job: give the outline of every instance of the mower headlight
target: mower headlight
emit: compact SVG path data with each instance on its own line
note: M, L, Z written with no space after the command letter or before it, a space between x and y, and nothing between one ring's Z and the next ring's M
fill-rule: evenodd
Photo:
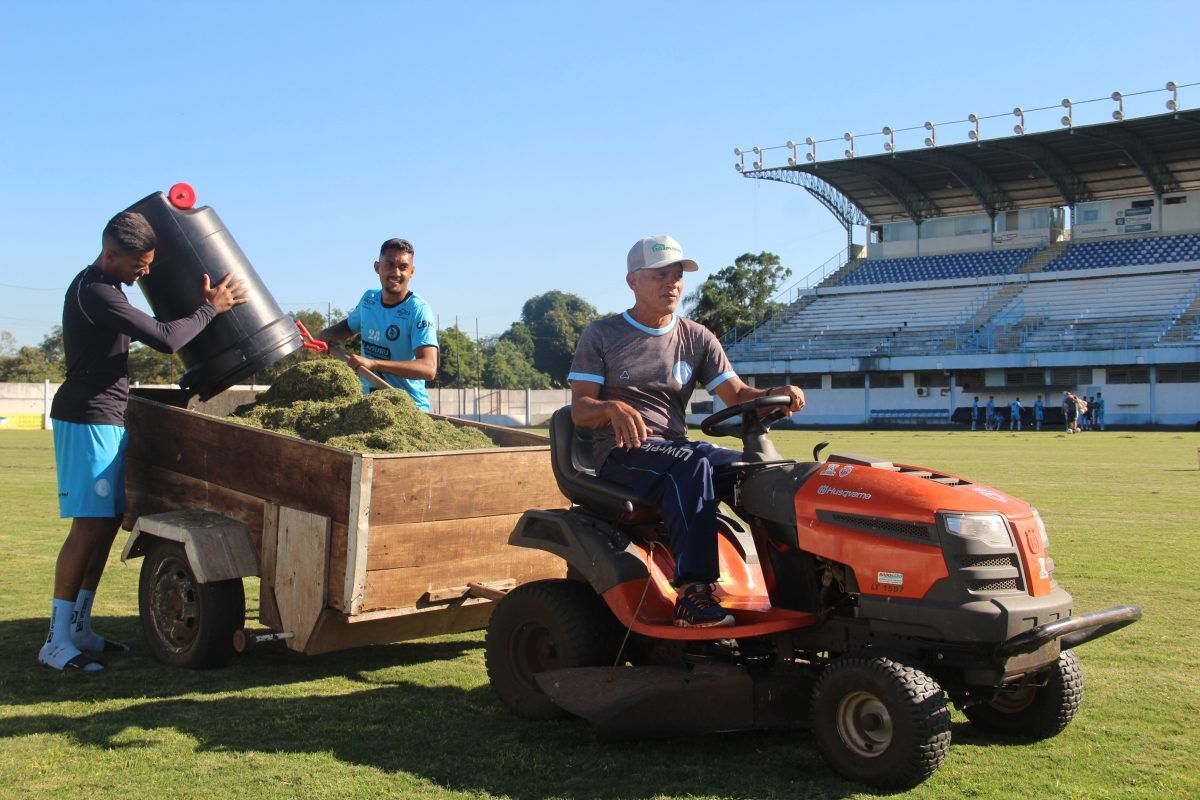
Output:
M1047 552L1050 544L1046 527L1040 514L1037 509L1033 509L1033 515L1040 538L1043 552Z
M982 515L948 516L944 517L946 528L949 532L958 535L977 539L991 547L998 548L1014 547L1007 521L1003 516L993 514Z

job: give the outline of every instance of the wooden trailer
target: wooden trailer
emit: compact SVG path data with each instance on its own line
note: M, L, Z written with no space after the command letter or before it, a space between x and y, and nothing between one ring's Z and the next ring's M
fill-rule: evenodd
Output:
M269 634L246 637L242 578L260 577L259 622L294 650L308 654L484 628L496 599L521 582L565 576L565 562L547 553L507 546L508 535L525 509L567 507L552 475L547 438L527 432L453 419L453 423L482 429L501 447L484 450L388 455L354 453L243 425L175 405L184 398L169 392L135 392L129 403L126 490L129 506L124 526L132 531L121 560L143 556L138 603L147 640L159 659L182 666L205 667L226 664L236 649Z

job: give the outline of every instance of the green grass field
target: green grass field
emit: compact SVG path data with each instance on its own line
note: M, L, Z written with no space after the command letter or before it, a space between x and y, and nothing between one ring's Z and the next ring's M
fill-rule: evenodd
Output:
M492 696L484 670L481 633L453 636L314 657L296 656L279 645L266 645L220 671L188 672L161 666L141 648L96 676L58 674L34 663L49 613L54 561L66 529L56 514L52 441L45 432L0 432L0 662L0 798L378 798L507 797L529 800L548 798L842 798L871 796L861 786L840 780L826 768L807 733L735 734L640 744L600 745L583 722L531 723L510 716ZM1079 649L1087 688L1084 705L1072 726L1054 740L1033 744L980 735L955 713L953 747L942 769L905 798L1188 798L1200 796L1200 569L1200 434L1106 432L1067 437L1059 433L779 432L774 438L786 456L803 457L821 438L833 441L831 451L864 453L947 470L1000 488L1038 505L1047 521L1058 577L1083 611L1129 602L1145 609L1141 623ZM95 605L98 631L140 645L136 590L139 562L122 565L114 555ZM246 587L252 616L258 587Z

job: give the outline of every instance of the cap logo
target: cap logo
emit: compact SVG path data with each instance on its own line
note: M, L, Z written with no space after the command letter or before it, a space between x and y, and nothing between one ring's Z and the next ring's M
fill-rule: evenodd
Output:
M656 252L667 251L673 251L682 254L682 250L680 248L667 244L658 243L652 247L652 251Z

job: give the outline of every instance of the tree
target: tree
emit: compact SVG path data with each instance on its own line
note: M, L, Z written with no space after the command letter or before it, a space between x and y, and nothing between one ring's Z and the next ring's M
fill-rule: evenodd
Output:
M523 322L514 322L508 330L499 337L500 341L507 341L517 348L532 365L535 353L533 333Z
M546 374L558 386L566 386L568 373L580 335L585 327L597 318L596 308L576 295L555 290L528 299L523 307L521 322L531 335L533 342L533 365L536 370ZM514 337L521 336L520 332L510 330Z
M781 266L779 256L765 251L757 255L746 253L737 257L734 264L707 278L686 300L689 318L701 323L718 335L722 335L736 327L748 330L760 324L783 307L783 303L773 302L771 298L778 292L780 284L791 275L791 270Z
M159 352L143 344L136 343L131 346L128 357L128 372L131 383L175 385L184 371L184 365L178 355Z
M438 335L440 347L439 369L436 384L440 386L479 386L482 379L484 367L484 359L477 344L456 325L439 331Z
M483 376L483 385L490 388L513 389L542 389L551 388L552 382L547 375L535 369L526 354L512 340L501 337L487 352Z
M47 335L43 338L38 347L43 353L47 362L53 364L64 365L65 359L65 352L63 340L63 331L61 325L55 325Z
M0 331L0 358L6 358L14 356L19 350L15 336L10 331Z
M61 365L48 363L40 348L29 346L20 348L15 356L0 359L0 382L29 383L40 383L45 380L61 383L64 375Z

